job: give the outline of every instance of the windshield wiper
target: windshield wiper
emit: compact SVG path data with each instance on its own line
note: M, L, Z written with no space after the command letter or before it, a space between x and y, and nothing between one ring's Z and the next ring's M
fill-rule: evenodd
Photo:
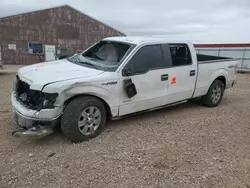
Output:
M81 61L78 63L89 65L96 69L98 69L96 66L91 63L83 61Z

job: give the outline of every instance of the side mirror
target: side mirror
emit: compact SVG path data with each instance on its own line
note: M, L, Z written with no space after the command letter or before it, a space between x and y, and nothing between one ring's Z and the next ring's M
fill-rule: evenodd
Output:
M125 69L122 70L122 75L125 76L131 76L132 75L132 71L130 67L127 66L123 68Z
M137 93L137 91L135 85L132 81L131 79L126 79L122 82L124 82L124 88L126 93L128 97L129 98L130 98L134 97Z

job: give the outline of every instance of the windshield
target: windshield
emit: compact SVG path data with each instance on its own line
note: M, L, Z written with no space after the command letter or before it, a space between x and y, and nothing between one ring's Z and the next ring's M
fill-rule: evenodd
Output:
M76 54L68 58L69 61L80 65L85 66L96 69L113 72L116 71L119 66L123 60L131 51L134 47L134 45L128 43L124 43L112 41L100 41L100 42L96 44L86 51L80 54Z

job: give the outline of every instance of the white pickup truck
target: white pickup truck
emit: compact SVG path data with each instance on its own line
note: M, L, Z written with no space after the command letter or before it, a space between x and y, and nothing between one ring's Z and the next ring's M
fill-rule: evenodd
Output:
M225 89L232 87L236 84L236 69L237 61L233 59L203 55L197 55L194 46L188 42L173 42L157 38L121 37L110 37L100 41L81 53L65 59L31 65L20 69L15 79L14 90L11 97L14 111L14 116L18 129L12 133L16 136L42 137L53 132L54 128L60 125L65 137L73 142L81 142L95 137L101 133L108 119L116 119L140 112L147 111L185 102L189 99L201 97L205 106L214 107L220 104Z

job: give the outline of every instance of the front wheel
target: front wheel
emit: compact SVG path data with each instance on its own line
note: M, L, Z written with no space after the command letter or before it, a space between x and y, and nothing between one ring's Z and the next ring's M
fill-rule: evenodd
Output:
M219 80L215 80L210 87L207 94L204 96L203 97L203 104L209 107L215 107L219 105L223 97L224 92L225 88L224 84Z
M86 141L97 136L102 132L104 127L106 123L107 112L105 107L102 101L94 97L78 97L69 102L69 103L66 107L62 116L61 123L61 127L63 132L67 139L71 141L71 142L78 143L84 141Z

